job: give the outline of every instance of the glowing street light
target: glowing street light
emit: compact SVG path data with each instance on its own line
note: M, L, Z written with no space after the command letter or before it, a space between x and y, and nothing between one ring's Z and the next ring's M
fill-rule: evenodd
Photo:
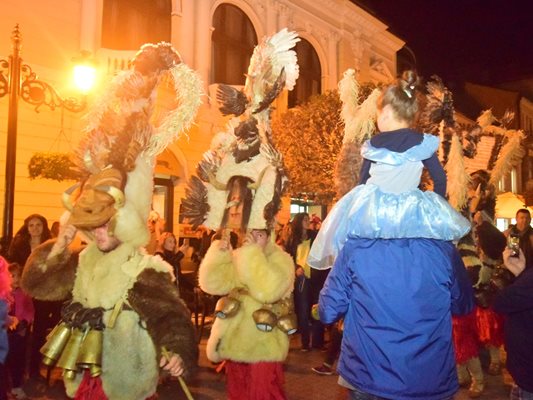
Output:
M58 107L74 112L79 112L85 109L86 105L85 96L80 100L71 97L63 99L52 86L45 82L38 79L36 75L28 65L23 63L20 57L21 43L21 35L17 24L12 33L12 53L7 60L0 58L0 98L9 95L8 110L8 121L6 151L5 196L3 220L2 246L6 246L10 243L13 232L13 218L15 183L16 148L18 113L18 103L20 99L35 106L36 113L43 104L52 110ZM85 88L89 88L89 78L85 74L82 82ZM83 58L87 59L87 52Z

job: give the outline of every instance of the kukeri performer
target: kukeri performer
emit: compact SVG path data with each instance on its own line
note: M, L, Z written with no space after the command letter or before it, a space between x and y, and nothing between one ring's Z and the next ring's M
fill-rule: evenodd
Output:
M228 131L216 136L198 168L199 178L193 177L183 204L184 214L193 224L224 231L213 241L200 266L199 283L202 290L210 294L222 296L216 307L216 316L207 345L207 357L214 362L225 361L228 398L232 400L286 399L283 388L283 366L289 347L289 335L295 331L296 324L292 300L294 269L292 258L269 239L275 216L278 211L285 178L281 156L273 147L270 137L270 105L284 88L292 89L298 74L296 55L292 48L298 40L296 34L285 29L266 39L255 48L248 71L246 84L243 92L222 84L217 97L222 104L221 112L237 116L230 123ZM238 233L240 246L230 244L229 229Z
M34 297L44 300L68 300L62 311L62 323L55 329L42 349L45 364L62 367L67 395L76 399L143 400L155 395L161 367L175 376L189 375L197 362L197 349L189 311L181 300L169 265L159 257L148 255L142 247L148 242L149 235L146 223L150 209L155 156L191 124L201 101L201 83L195 73L182 63L177 52L167 43L144 45L135 57L132 70L124 71L115 77L108 91L88 117L87 137L83 140L77 153L76 163L81 175L80 183L64 193L64 202L69 211L63 218L63 227L56 241L48 241L35 250L27 263L22 280L23 287ZM77 229L89 243L80 253L70 245Z

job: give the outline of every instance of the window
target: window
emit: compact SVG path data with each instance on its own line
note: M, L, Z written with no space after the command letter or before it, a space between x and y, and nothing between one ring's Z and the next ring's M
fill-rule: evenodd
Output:
M138 49L143 43L156 43L161 41L165 41L169 42L171 37L171 0L104 0L102 30L102 47L117 50L133 50Z
M300 73L293 90L289 92L288 103L289 108L305 103L312 95L320 94L321 90L321 69L318 55L312 45L306 40L302 38L300 42L297 43L295 49L297 54Z
M214 31L212 37L213 44L212 49L212 68L213 74L212 78L214 83L223 83L233 85L244 85L245 81L245 76L254 47L257 45L257 37L251 21L242 10L235 6L227 4L222 4L215 11L213 18Z

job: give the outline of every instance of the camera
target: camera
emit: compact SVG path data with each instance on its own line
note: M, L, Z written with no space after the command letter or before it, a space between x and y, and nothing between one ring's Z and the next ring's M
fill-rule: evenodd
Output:
M514 233L510 233L509 237L508 238L507 246L511 251L511 255L509 256L515 257L519 257L519 252L520 248L519 244L520 238L518 234Z

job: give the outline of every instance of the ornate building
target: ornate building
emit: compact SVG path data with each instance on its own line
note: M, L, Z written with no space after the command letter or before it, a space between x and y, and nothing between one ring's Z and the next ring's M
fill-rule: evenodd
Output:
M344 70L355 67L361 80L377 82L387 80L396 75L396 53L405 43L387 31L387 26L348 0L180 0L52 0L44 2L39 0L5 0L0 18L0 58L6 58L10 50L10 34L15 24L19 23L23 38L22 58L42 77L64 93L73 93L67 82L72 57L83 51L89 51L97 61L101 86L118 70L128 68L128 61L144 42L169 41L180 52L184 62L199 72L204 82L206 95L195 125L186 138L179 139L157 160L154 208L164 215L169 229L177 230L177 218L185 184L214 134L223 129L227 120L220 115L215 98L217 83L242 85L253 48L265 35L270 35L285 27L297 32L302 39L297 48L301 74L294 91L289 94L285 93L277 100L276 113L303 102L311 95L335 88ZM76 147L83 124L80 113L42 108L38 114L26 103L19 104L14 225L15 231L26 216L37 211L52 221L57 220L63 211L59 195L69 184L42 179L29 180L27 165L34 152L67 152ZM3 176L6 154L7 98L0 98L0 170ZM97 90L89 94L89 102L98 100Z

